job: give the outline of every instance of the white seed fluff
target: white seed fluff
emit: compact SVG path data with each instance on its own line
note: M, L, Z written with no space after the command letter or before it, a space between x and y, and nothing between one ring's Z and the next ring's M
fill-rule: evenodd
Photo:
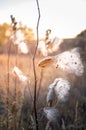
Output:
M59 112L57 108L51 107L46 107L44 108L44 112L46 115L47 119L51 122L56 122L59 116Z

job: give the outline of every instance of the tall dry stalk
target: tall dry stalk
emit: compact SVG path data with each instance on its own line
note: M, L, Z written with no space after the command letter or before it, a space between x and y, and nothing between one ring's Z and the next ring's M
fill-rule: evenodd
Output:
M14 125L13 129L16 130L17 130L17 103L16 105L17 101L17 89L16 91L17 83L17 77L15 77L15 83L14 96L14 105L13 103L14 110L14 114L13 112L14 116ZM17 22L15 20L15 16L14 18L11 14L12 27L13 32L14 36L14 43L16 40L16 31L17 27L16 29ZM16 44L15 51L15 66L17 66L17 46Z
M9 71L10 73L10 56L11 44L11 40L8 45L8 52L7 65L7 95L6 99L7 105L7 114L6 118L7 116L7 122L6 120L7 124L7 130L9 129L9 88L10 76ZM14 24L14 20L12 18L12 14L11 16L12 24ZM13 30L14 32L14 27L16 26L13 26Z
M11 42L9 42L8 47L8 52L7 65L7 95L6 99L7 109L7 116L6 114L7 120L6 119L7 124L7 130L9 129L9 88L10 76L9 72L10 68L10 52L11 46Z
M17 123L16 125L17 121L17 77L15 77L15 83L14 96L14 105L13 103L14 107L14 130L18 129L17 128ZM15 58L16 56L15 62L16 67L17 65L17 47L16 45L15 54Z
M38 0L36 0L38 11L38 18L36 30L37 36L37 41L35 51L33 57L33 61L32 59L33 63L33 68L34 76L34 80L35 84L34 85L34 99L33 103L34 109L35 120L36 126L36 130L38 130L38 126L37 113L37 77L36 72L35 61L36 53L38 45L39 39L39 30L38 32L39 27L40 15L40 11L39 4Z
M74 130L77 130L77 126L78 116L78 109L79 103L80 102L76 101L75 112L75 127L76 129Z

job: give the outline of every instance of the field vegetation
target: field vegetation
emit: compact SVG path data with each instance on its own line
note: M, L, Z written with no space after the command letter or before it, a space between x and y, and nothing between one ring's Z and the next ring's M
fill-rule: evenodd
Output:
M16 46L16 39L10 38L10 32L12 31L16 32L17 30L16 29L10 30L11 29L9 25L5 23L5 24L1 25L0 27L4 35L0 36L0 130L37 130L36 128L40 129L41 130L85 130L86 128L86 30L83 31L73 39L64 39L64 41L61 45L59 49L59 50L54 53L53 53L49 56L53 56L76 47L78 47L82 50L80 54L82 58L82 62L84 67L84 71L83 75L79 76L72 74L67 73L61 69L60 68L56 68L52 65L48 67L44 68L40 68L38 65L39 61L45 57L37 51L35 58L35 65L36 81L34 74L33 57L36 45L36 39L34 38L34 34L32 29L25 27L21 27L21 29L25 35L27 46L29 50L27 54L20 53L18 49L18 43ZM57 102L56 99L52 102L52 106L50 106L47 102L47 94L49 91L49 87L56 78L62 78L69 81L72 85L70 94L68 98L67 102L58 104L58 100ZM37 83L36 86L37 91L36 92L36 100L37 120L38 124L36 124L34 113L35 109L34 108L34 90L35 82ZM49 118L53 117L52 112L54 115L54 119L57 115L58 118L55 122L50 121ZM51 116L49 115L48 114L48 112L50 112ZM58 112L55 110L59 110L59 112ZM57 112L56 115L55 116L55 112ZM47 118L47 116L50 116L50 117ZM47 111L50 109L51 111ZM59 113L59 117L58 115L57 113ZM18 70L19 74L17 72ZM37 127L35 126L38 125Z

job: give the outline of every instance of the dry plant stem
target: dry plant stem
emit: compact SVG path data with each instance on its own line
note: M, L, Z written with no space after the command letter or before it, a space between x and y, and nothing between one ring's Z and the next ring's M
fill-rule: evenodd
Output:
M31 100L33 103L33 99L30 87L29 86L29 82L28 84L28 88Z
M48 121L46 126L45 130L49 130L50 126L50 121Z
M15 84L14 97L14 105L13 103L14 109L14 114L13 112L14 116L14 125L13 129L16 130L17 130L17 124L16 126L17 122L16 120L17 116L17 103L16 105L17 101L17 94L16 90L17 82L17 78L15 76ZM17 22L15 20L15 16L14 18L11 14L11 20L13 25L12 26L13 31L14 35L14 43L16 40L16 28L17 30L16 26ZM17 67L17 46L16 44L15 53L16 59L15 60L15 64Z
M38 0L36 0L38 11L39 16L38 17L37 26L36 31L37 29L37 43L33 57L33 66L34 78L35 82L34 87L34 103L33 101L34 105L33 103L34 107L34 111L35 119L36 126L36 130L38 130L38 124L37 115L37 111L36 107L37 103L36 95L37 91L37 79L36 72L35 61L36 53L38 45L39 38L38 35L38 30L40 17L40 12Z
M2 130L2 117L0 117L0 130Z
M80 102L76 101L76 105L75 112L75 120L76 130L77 130L77 126L78 114L78 107L79 103Z
M10 66L9 68L10 60L10 53L11 45L11 41L8 46L8 53L7 66L7 97L6 101L7 103L7 130L9 129L9 111L8 113L9 109L9 81L10 77L9 72Z
M15 84L14 97L14 130L17 130L17 124L16 126L17 120L16 121L17 118L17 89L16 91L17 85L17 77L15 77ZM16 57L15 62L16 67L17 65L17 45L15 49L15 55ZM15 36L15 38L16 38L16 37Z

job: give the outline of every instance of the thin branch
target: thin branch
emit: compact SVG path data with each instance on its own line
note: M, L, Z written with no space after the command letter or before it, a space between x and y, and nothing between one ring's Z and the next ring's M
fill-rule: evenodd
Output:
M40 10L38 0L36 0L38 11L38 18L36 30L37 38L37 43L34 54L33 59L34 61L35 58L38 46L39 38L39 27L40 15Z
M9 71L10 59L10 52L11 46L11 42L9 42L8 49L8 53L7 66L7 96L6 100L7 104L7 130L9 127L9 118L8 120L9 116L9 86L10 78Z
M79 103L80 102L76 101L76 105L75 112L75 122L76 130L77 130L77 127L78 123L77 125L78 115L78 107Z
M15 79L15 83L14 96L14 130L18 129L17 128L17 123L16 125L17 121L17 118L16 120L17 116L17 110L16 112L17 106L17 77L15 77L14 81ZM16 45L15 52L15 57L16 55L15 62L16 67L17 65L17 47Z
M17 105L17 89L16 91L17 83L17 78L15 76L15 84L14 97L14 105L13 103L14 107L14 130L18 129L17 128L17 118L16 120L17 116L17 111L16 113ZM11 25L12 23L12 28L14 35L14 42L16 39L16 33L17 27L16 29L17 22L15 20L15 16L14 18L12 14L10 17L11 17L11 23L12 21ZM17 47L16 45L15 52L15 57L16 55L15 62L16 67L17 65Z
M35 82L34 87L34 105L33 103L34 107L35 120L36 124L36 130L38 130L38 124L37 115L37 111L36 107L37 103L35 102L37 102L36 98L37 88L37 78L36 73L35 60L37 48L38 47L39 37L38 33L39 31L38 32L40 18L40 10L38 0L36 0L38 11L38 18L36 30L37 32L37 42L35 50L33 57L33 64L34 78Z

